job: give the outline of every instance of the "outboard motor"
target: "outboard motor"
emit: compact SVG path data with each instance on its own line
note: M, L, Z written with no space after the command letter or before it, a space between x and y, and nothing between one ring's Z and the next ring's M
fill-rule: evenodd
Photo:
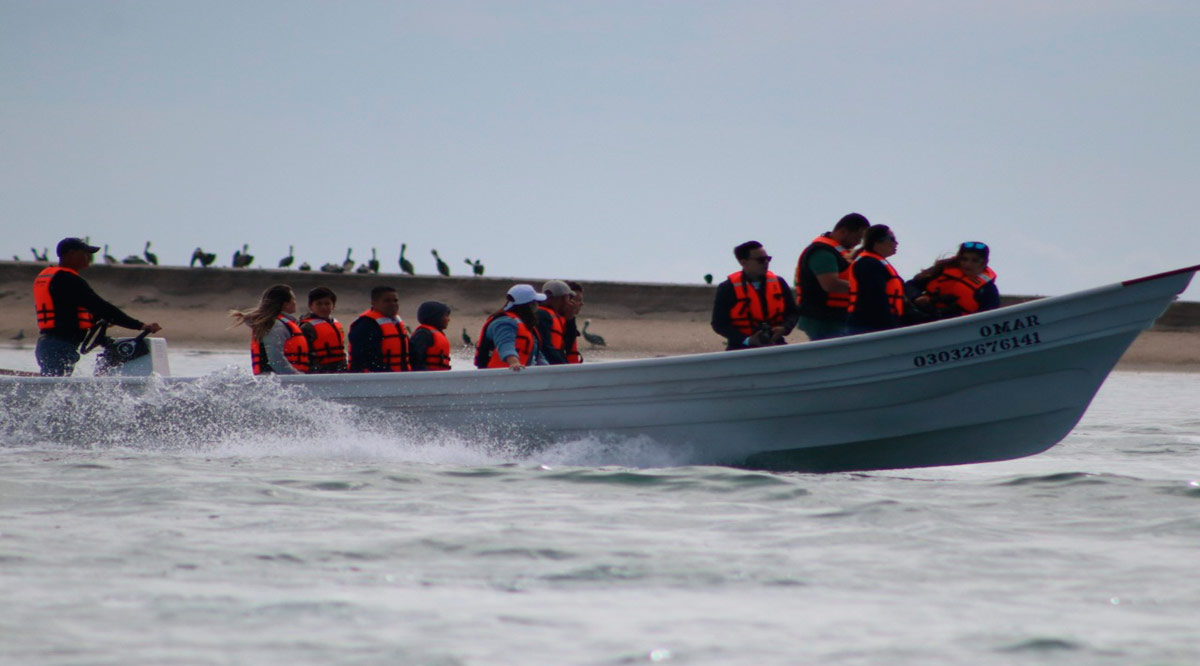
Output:
M147 338L148 332L144 331L135 337L129 338L111 338L105 335L109 323L101 320L89 333L82 343L80 349L80 354L86 354L98 346L104 349L97 358L94 372L95 376L149 376L156 373L162 376L170 376L167 358L166 341L160 338Z

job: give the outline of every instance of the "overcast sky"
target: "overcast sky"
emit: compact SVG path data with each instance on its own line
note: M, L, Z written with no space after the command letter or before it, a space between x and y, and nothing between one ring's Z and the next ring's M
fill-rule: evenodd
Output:
M67 235L87 235L119 257L140 252L148 239L163 263L185 264L196 246L217 252L223 265L244 242L262 265L274 266L293 244L298 263L341 262L349 246L361 262L376 248L385 271L393 271L402 241L420 273L434 273L433 247L461 274L465 257L482 259L489 275L696 283L708 272L721 277L736 268L729 250L742 240L759 239L776 258L772 268L790 280L799 250L848 211L894 227L901 244L894 263L906 277L967 240L987 241L1003 293L1056 294L1200 263L1197 200L1200 182L1200 2L1075 1L713 2L451 2L141 2L0 0L0 256L25 258ZM1200 301L1200 284L1184 296Z

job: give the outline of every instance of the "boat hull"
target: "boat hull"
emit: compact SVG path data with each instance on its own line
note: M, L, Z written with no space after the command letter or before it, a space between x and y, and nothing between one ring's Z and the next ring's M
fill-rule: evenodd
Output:
M1071 431L1118 360L1141 331L1149 327L1187 285L1198 266L1160 275L920 326L797 345L666 358L535 368L517 373L505 369L420 373L278 377L281 385L300 388L315 397L377 411L389 418L536 446L588 437L648 438L671 449L678 464L712 464L799 471L843 471L978 463L1018 458L1047 450ZM136 386L136 380L73 379L69 382L115 381Z

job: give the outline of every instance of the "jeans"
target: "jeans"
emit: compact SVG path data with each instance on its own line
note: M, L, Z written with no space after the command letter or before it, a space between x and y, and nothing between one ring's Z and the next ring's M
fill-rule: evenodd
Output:
M39 337L35 349L35 357L40 367L42 376L69 376L73 373L75 365L79 360L80 356L76 349L76 343L44 335Z

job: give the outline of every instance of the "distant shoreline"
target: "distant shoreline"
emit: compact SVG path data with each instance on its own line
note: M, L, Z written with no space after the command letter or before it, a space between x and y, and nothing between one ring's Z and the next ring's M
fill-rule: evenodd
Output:
M394 285L401 293L401 316L414 327L416 308L423 300L442 300L454 309L449 334L454 345L461 345L463 328L473 340L487 315L502 305L505 292L513 283L526 282L539 286L546 278L469 277L337 274L291 270L94 265L84 274L97 292L137 318L160 323L170 346L189 349L244 349L247 344L247 330L229 325L228 310L253 307L264 289L277 282L292 285L303 305L308 289L328 285L340 295L336 316L346 324L367 308L369 289L377 284ZM649 283L585 282L585 308L580 319L591 319L592 331L605 337L609 347L592 349L580 341L585 356L634 358L720 351L724 343L708 327L715 286ZM1118 369L1200 372L1200 302L1181 301L1172 304L1153 329L1142 334L1122 359ZM30 285L45 263L0 261L0 340L9 341L22 330L31 344L36 331ZM1033 298L1012 295L1004 299L1006 306ZM799 343L804 337L795 332L789 339Z

